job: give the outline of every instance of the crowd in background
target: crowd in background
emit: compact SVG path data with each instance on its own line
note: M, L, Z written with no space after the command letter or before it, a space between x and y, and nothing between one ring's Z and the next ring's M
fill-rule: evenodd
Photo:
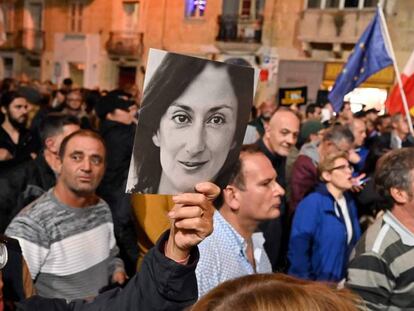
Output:
M387 198L374 185L382 161L393 163L393 158L379 161L392 151L414 147L414 142L404 114L381 114L374 109L352 112L350 103L345 101L340 112L334 113L330 103L312 103L302 107L279 107L272 100L259 104L252 114L237 170L215 205L218 211L214 214L214 234L200 244L200 261L196 271L199 295L204 296L193 310L214 310L210 302L230 289L239 286L244 294L252 290L265 293L267 289L256 284L277 283L279 287L272 288L275 296L283 284L310 286L307 282L295 279L330 282L334 288L346 286L356 293L344 299L377 310L389 306L414 306L404 295L411 293L412 275L408 257L401 259L401 272L407 276L399 289L400 299L393 291L402 276L395 273L398 268L391 266L388 271L381 264L403 254L412 250L413 231L401 229L402 241L408 241L398 249L395 239L383 245L386 234L384 222L394 229L397 222L388 211L391 203L402 205L389 190ZM10 299L17 301L36 293L49 298L89 299L114 286L124 286L140 267L143 255L169 225L166 214L173 204L170 196L126 195L125 190L139 111L140 91L134 84L115 90L90 90L75 87L68 77L59 88L51 82L3 80L1 84L0 155L0 230L7 235L18 238L28 269L23 293L16 291ZM109 205L108 211L98 209L90 215L51 213L51 206L58 205L52 195L42 202L34 201L48 194L58 181L56 174L61 168L57 157L62 155L61 142L80 129L96 131L106 148L105 173L95 193ZM63 283L64 269L56 266L42 267L38 259L45 252L46 244L56 252L43 257L46 266L51 257L61 255L64 249L73 256L60 262L75 261L76 257L94 262L94 267L65 274L81 284L77 290L68 290ZM93 236L98 250L104 243L110 256L88 254L70 253L72 245L61 243L66 237L81 236L70 243L77 243L87 235L100 233L103 238ZM271 272L285 273L296 278L286 276L273 280L258 277L244 280L243 286L224 282L249 274ZM24 207L34 204L45 205L35 224ZM104 279L95 282L100 289L84 286L107 266L111 269ZM267 180L266 189L256 193L252 190L254 178ZM63 230L48 233L47 224L59 219ZM374 226L384 240L379 241L374 233L365 238L361 235ZM113 223L113 229L101 231L106 222ZM364 278L382 279L374 286ZM376 250L374 257L368 246L370 242ZM327 289L314 288L315 296ZM223 288L207 293L222 282ZM33 280L34 286L28 288L29 279ZM229 251L238 242L240 247ZM408 161L401 155L400 163ZM397 247L391 252L387 247Z

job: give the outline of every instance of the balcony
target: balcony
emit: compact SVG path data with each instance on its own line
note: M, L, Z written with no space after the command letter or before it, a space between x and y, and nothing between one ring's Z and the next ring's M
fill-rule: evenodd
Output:
M375 9L365 9L361 10L355 9L346 9L342 10L334 9L307 9L301 13L298 39L302 42L302 49L310 56L313 49L331 50L334 57L340 58L344 49L350 50L360 37L375 13Z
M216 38L216 44L219 49L226 52L238 51L243 52L254 52L259 49L261 45L262 27L263 21L262 17L257 18L253 18L237 15L220 15L218 19L219 28L219 32Z
M7 50L14 51L12 50L23 52L27 52L35 54L41 54L44 49L45 42L44 36L44 32L39 30L33 29L22 29L15 32L6 32L6 39L4 43L0 47L1 50Z
M115 32L110 32L108 42L107 40L106 47L107 51L111 58L121 58L136 59L140 58L143 52L143 33L134 32L118 31L113 31Z

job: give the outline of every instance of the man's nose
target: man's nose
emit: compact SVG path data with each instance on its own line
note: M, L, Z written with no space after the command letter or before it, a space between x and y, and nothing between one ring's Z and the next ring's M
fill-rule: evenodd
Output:
M294 135L293 134L289 134L287 137L287 142L292 145L294 145L296 143L296 139Z
M285 193L285 191L281 185L275 180L274 183L273 188L274 196L283 196Z
M91 162L89 158L85 157L85 158L82 163L82 170L87 171L91 171L91 168L92 166Z

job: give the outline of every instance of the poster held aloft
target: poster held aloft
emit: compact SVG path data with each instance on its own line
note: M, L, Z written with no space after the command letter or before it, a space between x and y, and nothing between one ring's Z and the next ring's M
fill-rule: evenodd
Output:
M174 194L186 192L194 192L194 187L198 182L211 181L221 186L225 185L233 167L237 161L249 117L254 91L255 72L253 68L233 65L157 50L151 49L144 84L144 93L136 133L126 192L161 194Z

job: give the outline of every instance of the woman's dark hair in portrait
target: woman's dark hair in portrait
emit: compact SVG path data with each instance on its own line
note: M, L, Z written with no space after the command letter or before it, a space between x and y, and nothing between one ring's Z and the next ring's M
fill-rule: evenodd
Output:
M253 68L243 67L205 60L172 53L167 53L145 89L136 133L133 153L138 181L131 192L149 192L156 193L162 172L159 147L155 146L152 139L153 135L158 131L161 119L171 104L179 98L209 63L219 68L223 67L227 69L238 105L237 114L237 123L234 138L237 147L231 149L223 166L214 182L221 188L225 186L233 165L237 159L240 147L242 143L251 105L253 96Z

